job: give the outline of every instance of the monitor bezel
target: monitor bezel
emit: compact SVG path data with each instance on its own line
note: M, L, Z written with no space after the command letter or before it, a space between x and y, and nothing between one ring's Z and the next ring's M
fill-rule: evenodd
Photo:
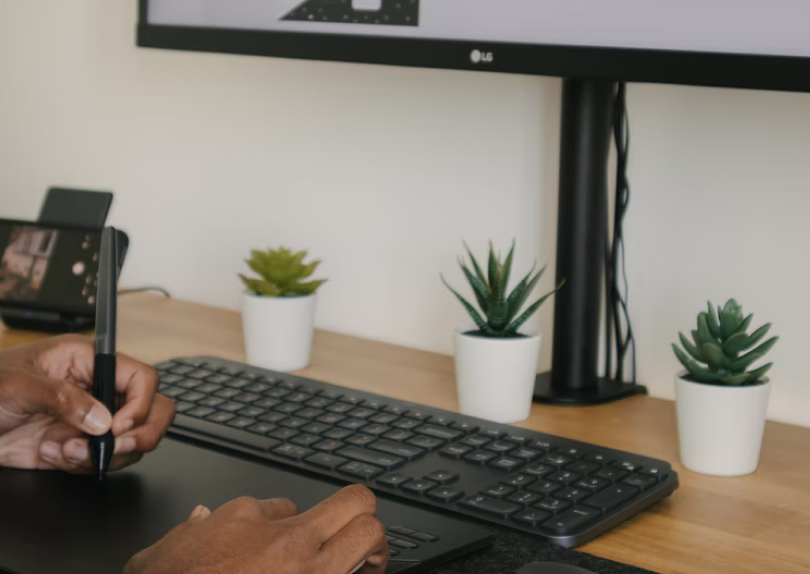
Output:
M139 47L301 59L548 76L618 80L630 82L657 83L800 92L810 92L810 58L701 52L506 43L342 35L252 30L170 26L150 24L148 18L149 0L139 0L137 43ZM493 55L491 62L474 63L470 56L474 50ZM319 42L309 42L316 36Z

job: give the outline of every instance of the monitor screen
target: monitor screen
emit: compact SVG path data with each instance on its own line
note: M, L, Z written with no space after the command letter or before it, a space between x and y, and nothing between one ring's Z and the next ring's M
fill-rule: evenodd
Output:
M810 2L803 0L227 0L142 0L139 43L144 46L337 60L612 79L799 90L810 90Z

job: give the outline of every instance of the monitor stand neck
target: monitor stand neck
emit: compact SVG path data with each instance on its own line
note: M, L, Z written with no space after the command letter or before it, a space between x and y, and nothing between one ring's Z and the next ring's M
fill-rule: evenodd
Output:
M552 372L538 375L534 397L539 402L579 405L606 402L646 391L645 387L602 379L598 376L599 339L602 304L602 286L608 222L608 163L610 149L615 83L607 80L585 79L566 79L563 83L556 275L557 283L565 279L565 286L555 296Z

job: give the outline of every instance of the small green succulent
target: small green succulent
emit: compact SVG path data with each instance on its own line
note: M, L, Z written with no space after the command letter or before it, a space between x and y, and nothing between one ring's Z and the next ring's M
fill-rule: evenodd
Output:
M547 267L534 274L534 265L531 270L507 296L507 290L515 246L514 241L505 262L496 255L490 241L488 268L488 278L483 272L476 259L465 244L465 248L476 274L470 271L463 259L459 257L459 263L474 293L481 313L447 283L442 275L442 280L463 305L483 335L493 338L507 338L519 336L518 330L539 308L543 302L563 286L564 281L553 291L543 296L518 316L519 312Z
M730 299L725 306L716 310L710 301L708 305L708 312L701 312L697 319L697 330L692 331L692 342L680 332L679 336L686 353L676 345L672 345L674 352L691 377L700 382L722 385L751 385L757 383L766 374L774 363L769 363L753 370L747 371L752 364L761 359L777 343L778 337L773 337L747 353L740 355L759 343L766 335L771 327L770 323L762 326L748 336L747 332L754 315L743 316L742 307L735 299Z
M251 269L261 277L257 279L239 275L246 287L256 295L274 297L289 297L311 295L327 280L320 280L302 281L312 275L321 261L316 261L306 264L302 261L307 255L307 251L302 251L295 253L283 246L276 250L269 249L266 251L252 250L250 259L245 260Z

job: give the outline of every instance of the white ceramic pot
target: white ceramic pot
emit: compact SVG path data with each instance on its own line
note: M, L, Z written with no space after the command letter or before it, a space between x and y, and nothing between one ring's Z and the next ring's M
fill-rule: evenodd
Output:
M522 333L526 337L507 339L496 339L466 334L475 328L463 328L455 330L455 361L457 388L460 410L464 414L501 423L510 423L525 420L530 413L542 336L536 333Z
M680 375L675 378L681 460L685 467L699 473L721 476L738 476L753 473L757 468L762 441L771 384L767 378L757 385L738 387L697 383L684 379Z
M242 318L247 361L249 364L277 371L286 372L304 369L309 363L311 346L314 330L314 319L316 303L316 295L297 297L266 297L244 292Z

